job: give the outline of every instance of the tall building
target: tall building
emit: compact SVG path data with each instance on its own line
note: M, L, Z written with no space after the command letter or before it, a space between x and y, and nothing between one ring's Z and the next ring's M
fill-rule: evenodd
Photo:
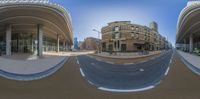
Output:
M176 41L176 46L179 50L180 49L184 51L191 52L196 48L199 48L200 50L200 30L199 28L200 26L199 21L200 23L200 17L199 19L200 13L200 1L198 0L189 0L187 5L181 12L179 16L178 22L177 24Z
M158 26L156 22L152 22L149 27L131 23L130 21L114 21L116 22L107 23L109 24L101 29L102 37L102 51L111 51L128 52L132 52L146 50L158 50L162 49L164 39L158 32Z
M73 35L70 15L69 14L67 10L63 7L57 4L52 3L47 0L1 0L0 3L0 39L1 53L3 53L7 55L12 55L12 53L30 53L35 54L41 56L43 53L43 51L55 51L59 52L61 50L65 51L67 49L73 45Z
M76 36L74 39L74 49L77 49L75 50L79 49L78 42L78 38Z

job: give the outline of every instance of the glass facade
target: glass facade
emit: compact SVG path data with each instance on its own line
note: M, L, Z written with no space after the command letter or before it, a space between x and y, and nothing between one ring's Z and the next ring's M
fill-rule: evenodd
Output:
M32 33L12 33L11 48L11 52L14 53L28 53L32 54L37 53L37 42L38 44L36 37L36 35ZM56 52L57 50L57 40L46 36L44 34L43 39L43 51L46 52ZM3 35L6 33L2 33L0 36L0 50L1 54L5 54L6 52L6 42L5 37L7 36ZM64 51L68 48L66 48L66 44L65 43L60 41L59 46L60 47L59 49L60 51Z
M6 53L5 50L6 52L6 48L5 35L3 33L0 33L0 54L5 54Z

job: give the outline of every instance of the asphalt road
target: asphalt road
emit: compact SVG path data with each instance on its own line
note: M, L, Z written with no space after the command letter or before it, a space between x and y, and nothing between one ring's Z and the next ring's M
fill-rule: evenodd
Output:
M99 61L93 58L89 57L85 55L80 56L76 56L79 63L83 73L87 80L93 84L98 88L110 89L119 90L130 90L143 89L148 87L157 85L164 77L167 70L170 65L170 61L172 57L173 52L174 51L170 50L160 56L154 59L141 63L129 65L124 65L110 64L105 62Z
M6 79L2 77L0 77L0 99L199 99L200 95L199 93L200 91L200 76L194 73L183 64L177 54L175 53L168 75L166 76L158 86L150 90L140 92L124 93L116 93L98 90L97 88L91 85L86 81L84 77L82 77L79 70L79 66L76 61L76 57L70 57L68 62L66 62L62 68L54 74L46 78L40 80L25 82L14 81Z

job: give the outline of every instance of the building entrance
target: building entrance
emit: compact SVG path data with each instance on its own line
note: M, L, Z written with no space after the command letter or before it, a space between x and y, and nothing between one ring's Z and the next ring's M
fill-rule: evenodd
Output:
M33 35L32 33L14 33L16 34L12 34L12 43L11 41L12 52L17 53L33 53L34 49L35 49Z

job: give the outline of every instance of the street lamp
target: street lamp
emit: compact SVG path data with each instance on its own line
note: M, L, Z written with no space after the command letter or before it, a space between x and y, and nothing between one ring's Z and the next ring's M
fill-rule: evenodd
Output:
M98 33L98 39L100 40L100 36L101 32L95 29L92 30ZM98 54L100 51L100 41L98 43Z

